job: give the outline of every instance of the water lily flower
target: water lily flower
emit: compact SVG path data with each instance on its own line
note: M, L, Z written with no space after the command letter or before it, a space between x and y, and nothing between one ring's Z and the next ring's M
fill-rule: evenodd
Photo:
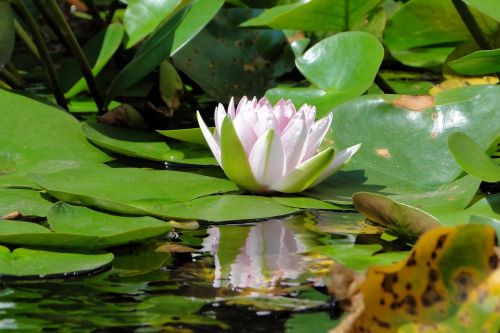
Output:
M198 111L197 117L200 128L213 154L228 178L240 186L256 193L274 192L293 193L300 192L316 185L343 167L358 150L360 144L348 148L335 153L332 147L319 152L320 146L331 124L332 118L331 113L315 122L316 107L305 104L297 111L290 100L281 100L273 106L266 98L250 100L244 96L235 108L234 98L230 100L227 111L221 103L215 110L215 132L211 133Z

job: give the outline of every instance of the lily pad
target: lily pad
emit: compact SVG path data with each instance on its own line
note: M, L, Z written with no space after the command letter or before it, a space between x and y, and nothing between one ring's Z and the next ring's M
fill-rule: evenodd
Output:
M24 189L10 189L0 188L0 216L13 212L18 211L25 216L30 215L45 217L48 212L53 203L43 197L42 193L37 191Z
M200 128L190 128L186 129L166 130L157 130L158 133L167 137L181 141L185 142L198 144L208 146ZM214 128L209 126L209 131L213 132Z
M372 96L365 96L342 104L334 109L332 126L335 149L345 148L361 142L363 146L344 169L306 194L323 200L348 202L351 195L356 192L375 192L380 194L391 195L433 191L446 184L450 183L462 173L462 169L454 160L448 148L448 136L458 130L467 134L485 151L498 139L498 125L490 120L500 118L500 109L495 106L500 103L500 87L491 85L465 87L441 92L433 100L428 97Z
M500 181L500 166L493 161L484 151L481 147L477 144L467 135L460 132L456 132L449 136L448 143L449 147L454 158L457 162L466 172L483 180L489 182L496 182Z
M129 203L133 206L152 215L167 218L188 219L195 219L215 222L249 220L261 219L292 214L301 210L299 209L285 206L268 197L259 196L235 195L226 194L218 196L207 196L184 202L178 203L172 203L162 199L142 200Z
M16 185L15 183L23 185L27 183L24 175L35 170L41 171L35 168L35 163L53 160L62 160L104 162L111 160L108 156L88 142L80 132L80 124L75 118L60 109L11 92L0 90L0 99L2 103L2 112L0 112L0 123L9 125L4 127L0 133L0 175L0 184ZM20 176L15 182L8 178Z
M451 69L457 73L467 75L481 75L495 73L500 72L500 49L496 49L492 50L483 50L474 52L465 56L461 58L450 62L448 65Z
M273 197L273 200L283 205L291 207L306 209L336 210L342 211L347 210L352 210L352 208L348 206L343 206L337 205L316 199L309 197L286 197Z
M101 254L83 254L52 252L35 250L20 248L11 251L6 247L0 246L0 280L14 279L18 278L25 279L45 279L55 277L67 277L82 274L87 274L105 267L111 263L113 259L113 254L109 253Z
M353 195L353 199L354 205L358 211L367 217L367 219L388 229L391 234L396 235L410 242L415 241L424 232L437 227L441 226L438 220L431 215L421 210L395 201L387 197L377 194L360 192Z
M85 205L126 214L135 214L144 215L144 211L130 206L132 202L144 199L160 199L164 202L175 203L191 200L200 196L237 190L236 186L228 180L203 176L191 173L162 170L147 170L135 168L112 168L102 165L94 165L43 175L34 175L33 179L53 196L62 201L80 205Z
M47 217L49 229L38 224L20 221L1 221L0 226L0 243L13 245L79 249L102 249L139 241L162 235L171 230L171 226L163 221L148 217L128 217L111 215L99 212L83 207L72 206L59 202L51 208Z
M98 146L106 149L112 152L127 156L157 161L165 161L169 160L182 159L183 153L171 149L161 136L153 132L127 129L94 122L84 122L82 125L82 133L92 142Z

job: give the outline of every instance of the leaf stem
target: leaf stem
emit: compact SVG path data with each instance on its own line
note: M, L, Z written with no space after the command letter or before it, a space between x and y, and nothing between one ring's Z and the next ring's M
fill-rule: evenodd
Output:
M377 86L386 94L395 94L397 93L388 83L379 73L377 73L374 81Z
M9 70L6 68L4 68L0 70L0 74L9 82L14 86L17 87L23 87L25 83L14 74Z
M15 31L18 37L25 45L31 54L32 54L40 63L41 61L40 55L36 46L33 42L30 35L26 32L20 23L15 19L14 18L14 23Z
M99 112L103 111L104 104L102 95L95 77L92 72L91 68L86 57L70 27L55 0L47 0L45 3L51 13L56 25L61 32L80 68L85 79L90 92L98 108Z
M472 36L480 48L484 50L489 50L493 48L490 43L486 38L484 34L469 8L462 0L452 0L455 7Z
M21 75L18 71L14 64L13 65L12 61L10 61L6 64L5 69L10 72L10 74L14 77L15 83L18 87L22 87L26 86L26 85Z
M98 10L93 0L83 0L83 1L87 7L89 12L95 22L96 21L99 25L103 25L104 24L104 20L102 19Z
M36 45L42 64L43 65L47 75L49 83L53 91L57 104L66 110L68 110L68 106L59 82L56 72L44 41L37 23L26 6L23 0L15 0L14 4L15 4L19 14L26 24L32 35L34 44Z

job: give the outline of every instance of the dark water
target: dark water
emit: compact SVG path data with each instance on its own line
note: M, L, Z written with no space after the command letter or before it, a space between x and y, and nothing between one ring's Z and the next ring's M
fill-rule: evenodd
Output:
M164 245L171 243L171 239L157 239L144 243L113 249L116 258L111 270L91 276L45 281L3 282L0 291L0 330L20 332L294 332L325 332L334 325L339 311L326 294L322 279L331 262L314 255L301 255L315 246L339 242L353 242L360 231L360 216L356 214L323 212L315 211L284 218L239 225L235 224L202 227L197 230L179 232L174 244L191 247L197 252L171 253ZM253 296L242 301L236 296Z

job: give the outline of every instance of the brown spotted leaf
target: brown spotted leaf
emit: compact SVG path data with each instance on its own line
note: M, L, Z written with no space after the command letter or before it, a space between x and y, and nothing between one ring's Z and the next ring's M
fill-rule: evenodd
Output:
M405 332L415 332L405 330L412 325L420 328L433 327L435 323L444 322L461 314L465 318L461 311L486 301L489 292L493 294L487 305L494 311L498 311L500 288L498 273L491 274L498 267L498 258L495 252L496 239L494 230L490 226L478 225L461 225L454 228L435 228L422 235L407 259L392 265L373 267L368 270L366 278L359 287L359 293L363 298L363 311L356 311L346 319L351 325L340 325L330 333L351 332L369 332L373 333L384 332L399 332L400 328ZM498 315L496 321L485 321L484 326L498 324ZM439 330L439 332L459 332L468 330ZM482 330L470 330L478 332Z

